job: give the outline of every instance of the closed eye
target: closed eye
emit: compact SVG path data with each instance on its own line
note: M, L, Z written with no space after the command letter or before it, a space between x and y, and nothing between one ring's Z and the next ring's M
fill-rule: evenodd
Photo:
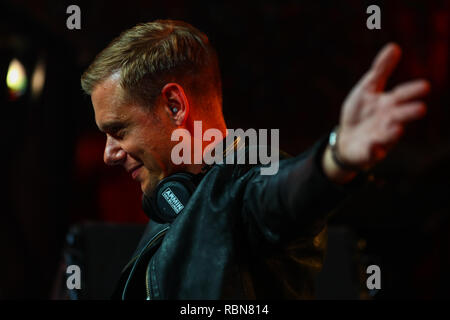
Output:
M111 135L113 135L119 139L123 139L125 136L126 130L123 128L117 130Z
M109 122L111 123L106 123L102 125L101 130L102 131L106 133L119 138L119 137L123 137L125 132L125 128L123 124L119 122Z

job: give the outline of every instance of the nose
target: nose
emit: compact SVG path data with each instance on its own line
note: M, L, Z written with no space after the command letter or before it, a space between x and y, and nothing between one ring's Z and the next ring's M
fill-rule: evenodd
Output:
M119 143L112 137L108 135L107 136L104 153L104 160L105 164L113 166L113 165L117 165L122 163L125 160L126 156L126 152L121 148Z

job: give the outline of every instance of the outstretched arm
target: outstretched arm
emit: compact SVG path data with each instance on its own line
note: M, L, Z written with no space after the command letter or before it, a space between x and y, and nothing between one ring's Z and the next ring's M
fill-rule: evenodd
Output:
M416 80L402 84L389 92L384 92L385 83L400 59L401 51L396 44L388 44L377 56L372 66L352 90L343 104L339 126L340 127L337 144L339 159L346 167L353 167L355 170L346 170L339 166L332 157L330 148L324 138L308 151L292 159L281 161L278 174L271 176L256 174L260 171L252 171L245 189L243 205L244 218L249 228L251 239L257 239L256 235L260 235L270 243L285 243L301 235L316 235L325 225L328 214L362 184L345 184L354 178L359 170L368 169L385 158L386 154L401 136L406 123L421 118L425 113L425 104L416 100L428 94L429 84L424 80Z
M315 235L323 228L329 213L339 205L354 190L358 189L359 182L354 189L352 184L344 184L351 181L360 170L368 169L386 157L387 152L400 138L406 123L420 118L425 114L426 108L423 102L416 101L428 93L430 84L424 80L417 80L401 84L388 93L383 91L388 78L400 59L401 51L396 44L388 44L377 56L371 68L356 85L345 100L341 114L337 144L339 159L345 166L356 168L352 170L344 169L337 164L331 155L330 147L324 141L320 141L308 151L290 160L281 161L278 174L271 176L262 176L253 171L245 190L243 212L251 235L262 235L264 239L270 243L286 242L303 234ZM249 239L258 238L254 236Z

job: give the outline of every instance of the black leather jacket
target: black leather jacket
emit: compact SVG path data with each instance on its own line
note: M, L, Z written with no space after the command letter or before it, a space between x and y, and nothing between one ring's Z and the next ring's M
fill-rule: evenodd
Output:
M172 224L160 224L150 221L132 259L123 270L113 298L118 299L286 299L313 298L315 276L321 270L326 246L326 220L329 215L354 188L343 188L332 183L324 175L321 168L320 159L326 144L326 139L322 139L308 151L298 156L280 161L278 174L274 175L261 175L259 165L214 165L203 178L187 205Z

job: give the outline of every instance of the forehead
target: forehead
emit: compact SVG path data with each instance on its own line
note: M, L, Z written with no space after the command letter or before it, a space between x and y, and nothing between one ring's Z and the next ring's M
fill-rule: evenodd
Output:
M96 85L92 91L91 98L95 114L95 120L100 129L102 124L106 122L121 120L125 120L129 115L129 109L124 100L124 92L120 85L119 78L113 75L104 81Z

